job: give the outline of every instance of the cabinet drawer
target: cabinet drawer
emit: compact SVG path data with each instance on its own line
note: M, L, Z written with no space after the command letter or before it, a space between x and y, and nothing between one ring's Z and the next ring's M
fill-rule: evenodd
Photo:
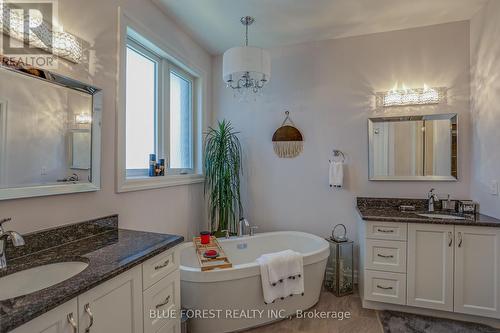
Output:
M406 274L374 271L370 270L365 270L364 292L365 292L364 296L367 300L406 305Z
M164 325L171 325L180 319L176 318L180 315L180 271L176 270L166 277L162 279L145 291L143 295L144 317L144 333L157 333ZM156 316L151 316L151 311L156 311Z
M159 331L158 331L154 333L181 333L181 325L180 320L178 320L176 321L168 324L162 327Z
M406 273L406 257L407 243L403 241L394 241L366 239L365 266L368 269L385 271L389 272Z
M142 266L143 270L143 290L145 290L175 270L179 267L179 251L177 251L173 248L162 253L144 262Z
M366 223L366 238L372 239L389 240L396 240L403 241L407 240L407 223L384 222L368 221Z

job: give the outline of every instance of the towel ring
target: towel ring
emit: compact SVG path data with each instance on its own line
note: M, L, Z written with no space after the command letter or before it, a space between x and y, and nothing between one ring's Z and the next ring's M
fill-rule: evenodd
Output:
M333 158L329 161L331 162L333 161L335 157L341 157L341 161L344 162L345 162L346 158L344 153L342 151L338 150L333 150Z

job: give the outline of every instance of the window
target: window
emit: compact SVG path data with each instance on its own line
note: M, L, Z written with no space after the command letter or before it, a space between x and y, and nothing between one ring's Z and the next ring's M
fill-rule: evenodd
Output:
M170 167L174 169L193 169L192 138L192 82L183 75L173 69L170 73Z
M147 174L149 163L149 154L157 152L156 136L157 134L157 98L159 58L153 55L136 43L129 41L126 52L126 161L127 176L135 173L136 175Z
M166 166L166 175L175 175L194 174L194 161L193 104L194 96L193 92L194 78L188 73L129 36L126 47L125 129L125 154L126 178L139 178L148 177L149 163L149 155L155 153L157 160L164 158Z

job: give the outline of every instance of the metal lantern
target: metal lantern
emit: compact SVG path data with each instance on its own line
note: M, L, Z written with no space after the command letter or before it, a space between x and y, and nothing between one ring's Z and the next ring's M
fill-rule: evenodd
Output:
M347 231L345 225L341 224L337 224L332 231L332 237L325 239L329 242L330 248L330 254L326 268L325 279L325 288L333 293L337 296L342 296L353 293L354 270L353 255L353 242L347 238ZM344 233L336 233L336 228L342 228Z

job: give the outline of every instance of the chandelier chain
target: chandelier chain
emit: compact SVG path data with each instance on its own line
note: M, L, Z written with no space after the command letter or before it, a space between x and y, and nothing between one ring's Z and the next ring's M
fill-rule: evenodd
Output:
M245 46L248 46L248 24L245 25L246 31Z

